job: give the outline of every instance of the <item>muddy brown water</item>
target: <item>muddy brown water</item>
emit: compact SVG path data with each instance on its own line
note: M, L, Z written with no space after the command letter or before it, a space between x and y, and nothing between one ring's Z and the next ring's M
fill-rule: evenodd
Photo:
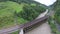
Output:
M47 21L45 23L41 25L30 31L24 34L52 34L51 31L51 29ZM47 9L45 13L43 13L36 18L38 19L45 16L47 14L48 10Z

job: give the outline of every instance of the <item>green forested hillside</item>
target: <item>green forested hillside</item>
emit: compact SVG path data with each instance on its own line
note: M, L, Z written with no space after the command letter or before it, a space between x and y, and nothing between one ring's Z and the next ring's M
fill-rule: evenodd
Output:
M50 6L52 10L54 10L54 12L55 14L53 15L54 16L54 18L52 16L49 17L49 21L48 20L49 24L50 24L52 31L53 34L60 34L59 27L58 27L60 25L60 0L57 0L53 5ZM56 24L58 24L56 25ZM58 26L57 26L58 25Z
M20 12L22 10L22 6L24 5L19 5L18 3L9 1L5 1L7 2L0 2L0 28L4 27L8 27L15 24L14 22L15 16L15 11L18 12ZM20 8L20 6L21 6L21 7Z
M26 20L29 20L30 21L34 19L41 13L45 11L45 8L40 6L34 5L27 5L29 4L25 5L24 6L22 11L18 13L18 17L20 17Z
M56 0L58 1L54 3L56 4L53 5L53 9L55 12L55 17L56 21L60 24L60 0Z
M40 13L44 12L46 9L45 5L43 5L31 0L31 2L27 0L0 0L0 30L1 28L11 27L11 26L15 25L16 20L17 21L17 24L23 24L36 18ZM28 2L27 1L28 1ZM32 2L32 3L31 2Z

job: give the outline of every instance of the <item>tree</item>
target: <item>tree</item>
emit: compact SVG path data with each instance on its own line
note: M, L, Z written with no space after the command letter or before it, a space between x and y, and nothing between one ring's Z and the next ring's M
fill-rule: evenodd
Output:
M57 22L58 23L60 24L60 0L57 0L53 5L54 8L53 8L55 12L55 15L54 15Z
M22 11L18 13L18 16L26 20L30 21L34 19L41 13L45 11L47 9L45 7L34 5L36 6L32 5L26 4L23 6L23 10Z

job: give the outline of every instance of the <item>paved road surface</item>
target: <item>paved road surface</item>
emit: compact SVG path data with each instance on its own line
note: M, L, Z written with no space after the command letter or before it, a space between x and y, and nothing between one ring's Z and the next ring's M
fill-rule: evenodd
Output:
M0 34L7 34L7 32L10 33L18 30L19 27L17 26L12 27L7 29L4 29L0 30Z

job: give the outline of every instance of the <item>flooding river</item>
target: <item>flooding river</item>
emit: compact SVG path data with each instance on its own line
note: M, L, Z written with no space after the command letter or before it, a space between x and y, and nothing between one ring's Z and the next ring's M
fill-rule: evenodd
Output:
M43 24L30 31L24 34L51 34L51 30L49 25L48 22L47 22ZM37 19L38 19L45 16L47 14L48 10L48 8L46 11L37 17Z

